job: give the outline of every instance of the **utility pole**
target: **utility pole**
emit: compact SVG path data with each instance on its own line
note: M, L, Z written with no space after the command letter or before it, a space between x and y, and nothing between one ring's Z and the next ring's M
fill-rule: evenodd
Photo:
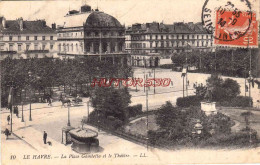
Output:
M10 83L12 83L11 86L12 89L11 94L11 105L10 109L11 113L11 125L10 132L12 132L12 123L13 125L12 121L13 117L12 118L13 110L13 101L14 97L13 93L15 92L13 92L14 88L13 90L14 84L13 86L13 81Z
M146 78L145 79L146 70L145 64L146 62L144 58L144 60L144 93L146 90L145 86Z
M25 122L24 121L23 108L23 101L21 102L22 104L22 117L21 122Z
M67 103L68 111L68 121L67 126L71 126L70 121L70 108L71 104L69 103Z
M249 82L249 96L251 99L251 81L253 81L252 78L252 68L251 61L252 63L251 54L251 50L249 47L249 51L250 55L249 53L250 59L250 63L249 76L250 81ZM251 103L250 101L250 105L251 107Z
M215 53L215 73L217 69L217 62L216 58L217 48L216 46Z
M188 96L188 80L187 76L188 76L188 70L187 72L185 76L186 76L186 96ZM188 68L187 66L187 71L188 69Z
M233 52L233 48L232 50L232 57L231 55L232 59L231 58L232 66L232 76L234 76L234 65L233 60L234 62L234 58L233 55L234 57Z
M251 61L252 63L251 54L251 49L249 47L249 34L248 36L248 46L250 59L249 68L249 98L251 99L251 81L253 81L252 76L252 68ZM250 138L249 141L251 145L252 141L251 133L252 135L251 128L249 128L250 129L249 132L249 136ZM250 104L250 108L252 106L251 101L250 99L249 106ZM250 125L250 120L249 123Z
M148 149L148 139L149 141L148 136L148 130L149 132L148 125L148 108L149 110L148 105L148 89L146 89L146 104L147 118L146 122L147 130L147 151ZM148 76L146 73L146 81ZM146 86L146 88L147 88L147 87Z
M99 54L100 58L100 63L102 59L101 55L102 51L102 40L101 42L102 36L101 37L102 33L101 28L100 29L100 33L99 37L100 35L99 42L99 52L100 56Z
M185 97L184 94L184 75L183 78L183 97Z
M89 100L87 103L88 117L87 121L89 121Z
M186 56L186 75L185 73L186 79L186 96L188 96L188 86L187 81L188 81L187 77L188 69L187 57L187 53Z
M155 93L155 65L154 67L154 95Z
M28 92L30 92L29 95L30 96L29 99L30 104L29 109L30 110L29 113L29 121L32 121L31 112L31 94L32 96L31 91ZM30 88L32 91L32 84L31 86L32 81L31 80L32 73L30 70L28 73L29 76ZM30 60L30 62L31 62L31 61Z

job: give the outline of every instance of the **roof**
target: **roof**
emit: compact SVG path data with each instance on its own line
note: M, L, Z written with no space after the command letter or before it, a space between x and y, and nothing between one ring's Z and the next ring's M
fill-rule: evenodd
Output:
M44 20L28 21L23 21L23 30L20 30L20 27L18 21L20 20L6 20L6 25L5 29L1 23L0 26L0 32L3 33L19 33L23 34L40 33L55 33L55 30L54 30L46 25L46 22Z
M59 27L59 26L64 28L79 27L83 27L83 23L84 24L86 20L92 12L85 12L83 13L74 14L70 15L67 15L63 17L58 20L57 21L57 27Z
M75 128L77 129L70 130L69 133L75 136L83 139L86 138L97 137L98 135L98 133L97 132L90 129L85 129Z
M103 12L95 11L93 12L92 12L86 20L86 26L91 26L98 27L102 26L102 27L106 26L111 27L123 27L117 19L110 15Z
M184 34L182 33L191 34L204 34L208 32L206 30L201 23L195 23L191 22L187 23L179 22L172 24L166 24L155 22L151 22L153 23L139 24L134 24L129 28L126 30L129 32L135 32L154 33L169 33Z

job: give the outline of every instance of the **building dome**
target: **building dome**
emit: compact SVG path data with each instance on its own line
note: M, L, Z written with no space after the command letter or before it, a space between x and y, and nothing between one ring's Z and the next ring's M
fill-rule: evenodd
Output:
M107 14L103 12L97 12L95 11L90 14L86 20L86 24L87 26L102 27L122 27L122 26L118 20L112 16Z

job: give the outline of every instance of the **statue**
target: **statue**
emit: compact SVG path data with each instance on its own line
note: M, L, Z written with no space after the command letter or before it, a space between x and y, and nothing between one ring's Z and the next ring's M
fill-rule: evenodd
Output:
M207 80L206 91L204 98L208 101L206 102L212 102L212 88L208 81Z
M212 93L213 89L213 85L207 81L205 90L204 99L207 101L202 101L201 104L201 110L204 111L207 116L214 114L214 115L217 114L216 103L217 102L213 102L213 93L212 95L213 91Z

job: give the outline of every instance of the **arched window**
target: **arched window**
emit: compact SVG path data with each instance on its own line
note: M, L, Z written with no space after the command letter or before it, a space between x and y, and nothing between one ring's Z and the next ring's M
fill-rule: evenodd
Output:
M59 53L61 50L61 44L58 45Z
M71 44L71 51L73 51L73 44Z
M80 46L82 53L83 51L83 43L81 41Z
M78 51L78 44L76 44L76 51Z

